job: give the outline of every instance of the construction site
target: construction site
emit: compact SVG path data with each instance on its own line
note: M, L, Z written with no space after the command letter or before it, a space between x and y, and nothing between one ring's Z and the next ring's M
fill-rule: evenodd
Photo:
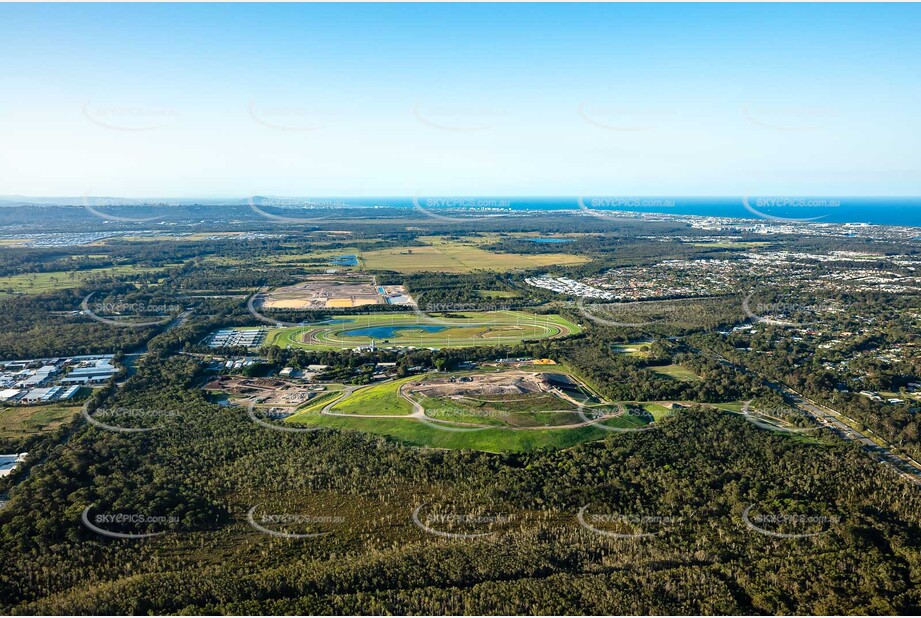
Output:
M407 387L407 393L419 397L435 399L500 404L524 403L537 404L541 401L552 402L554 407L568 408L589 403L597 403L597 400L585 386L570 376L560 373L531 372L515 370L493 373L476 373L468 375L430 376Z
M230 375L217 377L203 386L203 390L214 395L216 400L241 405L254 405L267 416L275 418L283 418L292 414L299 407L325 391L325 387L321 385L307 385L287 380L268 378L257 378Z
M397 285L378 286L373 276L357 273L311 274L305 281L292 285L277 288L262 295L257 301L258 306L265 309L314 310L350 308L372 305L411 305L413 301L403 286Z

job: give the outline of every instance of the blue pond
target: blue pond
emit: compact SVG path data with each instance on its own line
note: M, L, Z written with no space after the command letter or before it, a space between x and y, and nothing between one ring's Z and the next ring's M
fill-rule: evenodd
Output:
M358 266L358 261L357 256L353 255L343 255L331 259L329 263L331 264L343 266Z
M538 237L534 238L525 238L526 241L534 242L539 243L564 243L571 242L572 239L554 238L541 238Z
M439 332L449 328L465 328L466 326L422 325L408 324L410 325L381 326L350 330L341 334L351 337L366 337L376 339L384 339L394 337L396 332L407 330L420 330L431 333Z

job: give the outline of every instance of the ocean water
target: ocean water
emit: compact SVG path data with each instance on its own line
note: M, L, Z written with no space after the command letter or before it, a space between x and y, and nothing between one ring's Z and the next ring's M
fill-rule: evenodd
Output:
M602 210L610 208L640 212L769 220L773 217L798 221L810 220L817 223L841 223L910 226L921 226L921 198L856 198L811 196L805 197L751 196L744 200L740 198L638 198L625 201L625 205L620 205L617 201L604 198L582 198L586 208Z
M746 208L742 197L601 196L586 196L581 199L586 208L593 210L625 210L639 212L768 220L772 217L800 220L811 219L818 223L855 223L907 226L921 226L921 197L851 197L819 196L751 196L747 198L749 206L761 215ZM421 207L434 213L450 211L454 214L468 210L473 215L481 211L552 210L579 210L579 197L478 197L434 197L416 198ZM342 203L357 206L387 206L403 208L414 208L413 198L341 198Z

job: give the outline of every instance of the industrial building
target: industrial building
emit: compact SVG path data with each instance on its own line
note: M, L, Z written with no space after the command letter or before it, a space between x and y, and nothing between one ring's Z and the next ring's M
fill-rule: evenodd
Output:
M28 359L22 360L0 361L0 402L33 404L69 400L76 396L82 385L98 385L109 381L121 370L113 364L113 355L107 355L87 355L68 358Z
M208 339L208 345L212 348L235 347L245 347L250 348L259 346L264 342L268 332L266 328L248 329L232 329L223 329L213 332Z

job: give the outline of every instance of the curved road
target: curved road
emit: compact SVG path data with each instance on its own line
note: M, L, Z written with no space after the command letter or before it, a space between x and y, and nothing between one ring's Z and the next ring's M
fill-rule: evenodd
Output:
M342 413L332 411L333 407L356 392L363 389L394 381L388 380L371 385L353 386L346 386L338 397L324 406L321 410L321 414L329 416L358 418L379 419L393 418L402 419L414 419L432 422L449 422L454 425L487 429L505 429L517 431L556 429L574 429L594 425L619 416L603 417L585 422L547 427L543 426L535 427L507 427L484 425L454 421L442 421L428 417L421 405L406 394L404 390L405 384L400 386L398 393L400 397L409 402L413 410L410 414L389 414L385 415L373 414ZM574 412L571 410L561 410L553 412Z

